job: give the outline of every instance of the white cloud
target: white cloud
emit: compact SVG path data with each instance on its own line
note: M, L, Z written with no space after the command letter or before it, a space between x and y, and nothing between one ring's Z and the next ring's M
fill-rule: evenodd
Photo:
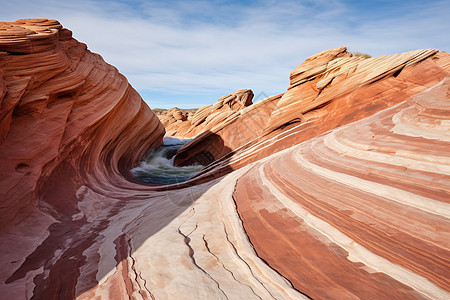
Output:
M289 72L311 54L330 48L346 45L352 50L378 55L400 52L421 48L448 47L450 42L444 38L450 26L446 16L448 1L432 3L425 7L397 14L395 18L381 19L357 16L351 6L342 1L256 1L253 5L229 4L201 0L164 2L148 1L136 1L134 6L120 2L85 0L73 2L21 0L2 4L1 18L9 21L24 17L49 17L57 19L74 32L74 37L86 43L92 51L100 53L106 61L118 67L127 77L135 88L151 96L148 102L152 105L152 90L157 98L164 91L168 95L164 100L196 94L212 95L223 94L242 88L252 88L256 94L262 91L268 94L281 93L287 88Z

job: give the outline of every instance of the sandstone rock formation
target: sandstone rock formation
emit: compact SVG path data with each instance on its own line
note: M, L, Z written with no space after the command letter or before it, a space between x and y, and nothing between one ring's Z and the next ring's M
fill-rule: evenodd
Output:
M131 177L129 171L148 149L160 144L165 131L161 123L117 70L71 37L70 32L54 20L34 19L0 24L0 296L6 299L325 299L449 299L450 157L450 55L432 50L425 50L364 61L353 57L342 48L327 51L311 58L294 70L290 87L286 93L249 105L250 92L241 93L230 103L225 96L219 102L200 111L183 133L191 129L204 132L179 151L179 161L214 159L213 163L199 176L182 184L161 186L139 183ZM180 116L174 109L171 117Z
M168 111L165 115L160 118L167 131L171 135L183 138L191 138L203 132L206 132L218 125L228 121L236 116L238 112L252 104L253 92L248 89L242 89L220 98L217 101L214 105L207 105L198 109L195 113L188 117L187 115L182 117L179 113L179 109L175 108Z
M158 117L165 128L166 128L173 124L174 123L180 123L188 120L189 116L189 114L187 113L183 113L183 111L176 107L174 108L160 112L155 112Z
M291 72L291 81L288 89L277 102L274 110L267 116L259 120L256 135L248 134L246 138L241 137L239 145L223 149L210 140L215 138L218 129L221 136L235 136L237 131L232 126L213 130L207 135L201 135L180 150L181 157L175 161L181 165L193 162L204 153L211 153L214 159L219 159L232 151L242 151L237 146L254 144L264 145L262 148L267 150L257 155L252 155L244 162L240 161L235 165L234 169L285 148L338 127L366 117L405 100L417 93L438 83L449 74L450 56L446 53L431 49L420 50L404 53L366 59L352 56L344 46L319 53L309 58ZM278 142L272 138L283 132L289 132L282 142ZM224 164L226 168L230 168L230 158ZM266 143L276 144L267 148ZM251 105L248 110L253 110ZM229 142L229 137L224 140Z
M450 116L450 76L438 85L376 115L340 128L321 137L315 138L256 163L238 180L233 196L246 231L258 255L290 281L294 287L314 299L354 298L365 299L447 299L450 295L449 269L450 211L450 130L448 121Z
M224 120L219 119L217 124L197 136L179 150L175 159L175 163L179 165L189 165L197 162L203 165L208 165L217 159L221 158L244 145L259 138L263 132L264 126L268 121L282 95L280 94L262 100L235 113L231 114Z
M87 248L93 241L82 227L112 200L126 197L119 195L104 200L103 188L113 193L114 186L126 182L123 176L130 176L129 167L139 162L148 148L160 145L164 132L163 126L137 93L114 67L105 63L101 57L87 50L86 46L72 38L70 30L64 29L56 20L34 19L0 24L0 184L1 272L0 276L2 297L17 299L34 296L41 299L50 299L52 291L47 290L49 286L60 284L67 285L67 290L62 290L59 297L69 299L73 297L77 267L83 263L82 247ZM63 263L47 260L56 253L72 256ZM82 202L86 195L92 196L92 203ZM33 279L37 287L33 293ZM38 275L39 270L46 276Z

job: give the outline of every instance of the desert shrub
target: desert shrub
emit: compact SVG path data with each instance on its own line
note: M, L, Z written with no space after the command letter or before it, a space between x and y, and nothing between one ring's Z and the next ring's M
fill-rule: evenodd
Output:
M367 54L368 53L354 52L353 55L357 57L361 57L367 59L367 58L371 58L371 55Z

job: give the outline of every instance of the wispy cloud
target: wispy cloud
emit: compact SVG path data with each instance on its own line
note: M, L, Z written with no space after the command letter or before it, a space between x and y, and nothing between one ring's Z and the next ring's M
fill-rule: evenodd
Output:
M50 0L19 0L3 3L0 18L8 21L26 17L45 17L56 18L73 31L76 38L86 43L92 51L100 53L106 61L118 67L151 106L198 106L214 102L220 96L242 88L252 88L256 95L263 91L268 95L283 92L288 87L288 72L310 55L329 48L345 45L354 51L367 52L375 56L424 48L448 49L450 41L445 38L450 29L447 13L450 9L449 1L415 2L379 1L380 5L365 6L363 1L271 1L207 1L203 0L187 1L104 1L86 0L65 2Z

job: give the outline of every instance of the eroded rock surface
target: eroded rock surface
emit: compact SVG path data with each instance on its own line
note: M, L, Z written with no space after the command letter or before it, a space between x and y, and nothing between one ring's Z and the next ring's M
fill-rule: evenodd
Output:
M157 118L123 76L112 66L104 62L100 55L89 52L85 45L72 38L70 30L64 29L56 20L34 19L0 24L0 200L1 256L0 277L2 298L19 299L34 296L41 299L51 299L59 288L59 298L73 298L81 265L94 262L82 252L93 243L100 229L108 223L106 219L88 228L99 213L112 214L117 207L113 204L128 197L126 193L118 193L108 198L103 192L114 193L115 187L129 184L123 177L128 175L130 166L139 162L148 148L160 145L165 130ZM97 272L90 269L91 277Z
M158 117L165 128L167 128L173 124L176 123L181 123L185 121L190 120L192 117L193 113L185 112L184 111L176 107L168 110L166 110L159 112L155 112Z
M181 138L191 138L204 132L210 131L214 127L219 125L232 119L243 109L251 105L254 94L250 89L243 89L234 92L228 95L223 96L217 100L215 104L201 107L195 113L183 115L180 110L176 108L170 109L167 113L160 117L161 120L169 134Z
M213 141L217 135L228 136L225 143L242 132L231 126L214 128L206 135L197 136L194 141L180 149L181 159L175 161L180 164L194 161L204 153L215 153L214 159L219 159L225 155L229 156L243 150L235 146L259 145L265 150L232 164L234 170L251 162L346 124L362 119L401 102L418 93L440 82L449 74L450 54L432 49L418 50L404 53L366 59L352 56L344 46L319 53L309 58L291 72L289 89L276 102L270 114L256 122L255 134L247 133L245 137L239 137L240 143L221 150L215 148L224 148ZM230 157L225 157L224 167L230 170ZM286 137L279 141L273 138L286 132ZM253 105L246 108L249 112L253 109Z
M246 231L258 255L292 282L293 286L314 299L354 298L361 299L447 299L450 295L449 269L450 167L449 155L450 139L449 121L450 111L450 77L434 87L376 115L340 128L321 137L315 138L262 160L251 167L238 181L233 195Z
M280 94L262 100L237 112L230 114L225 120L219 120L218 124L199 134L191 141L178 150L177 156L175 158L175 164L180 165L189 165L197 162L204 165L208 165L216 160L221 158L247 144L258 139L262 135L264 128L282 95Z
M55 20L34 19L0 24L0 214L0 296L6 299L368 299L449 299L449 294L450 142L450 102L449 55L435 50L424 50L365 61L354 58L343 48L333 49L312 57L292 72L291 85L287 92L250 105L252 93L247 90L202 109L188 123L203 133L180 150L180 161L205 158L216 160L200 176L182 184L167 186L140 184L130 177L129 171L142 157L146 150L161 143L165 128L117 70L89 51ZM174 109L170 116L180 124L185 122ZM353 86L349 78L360 82Z

